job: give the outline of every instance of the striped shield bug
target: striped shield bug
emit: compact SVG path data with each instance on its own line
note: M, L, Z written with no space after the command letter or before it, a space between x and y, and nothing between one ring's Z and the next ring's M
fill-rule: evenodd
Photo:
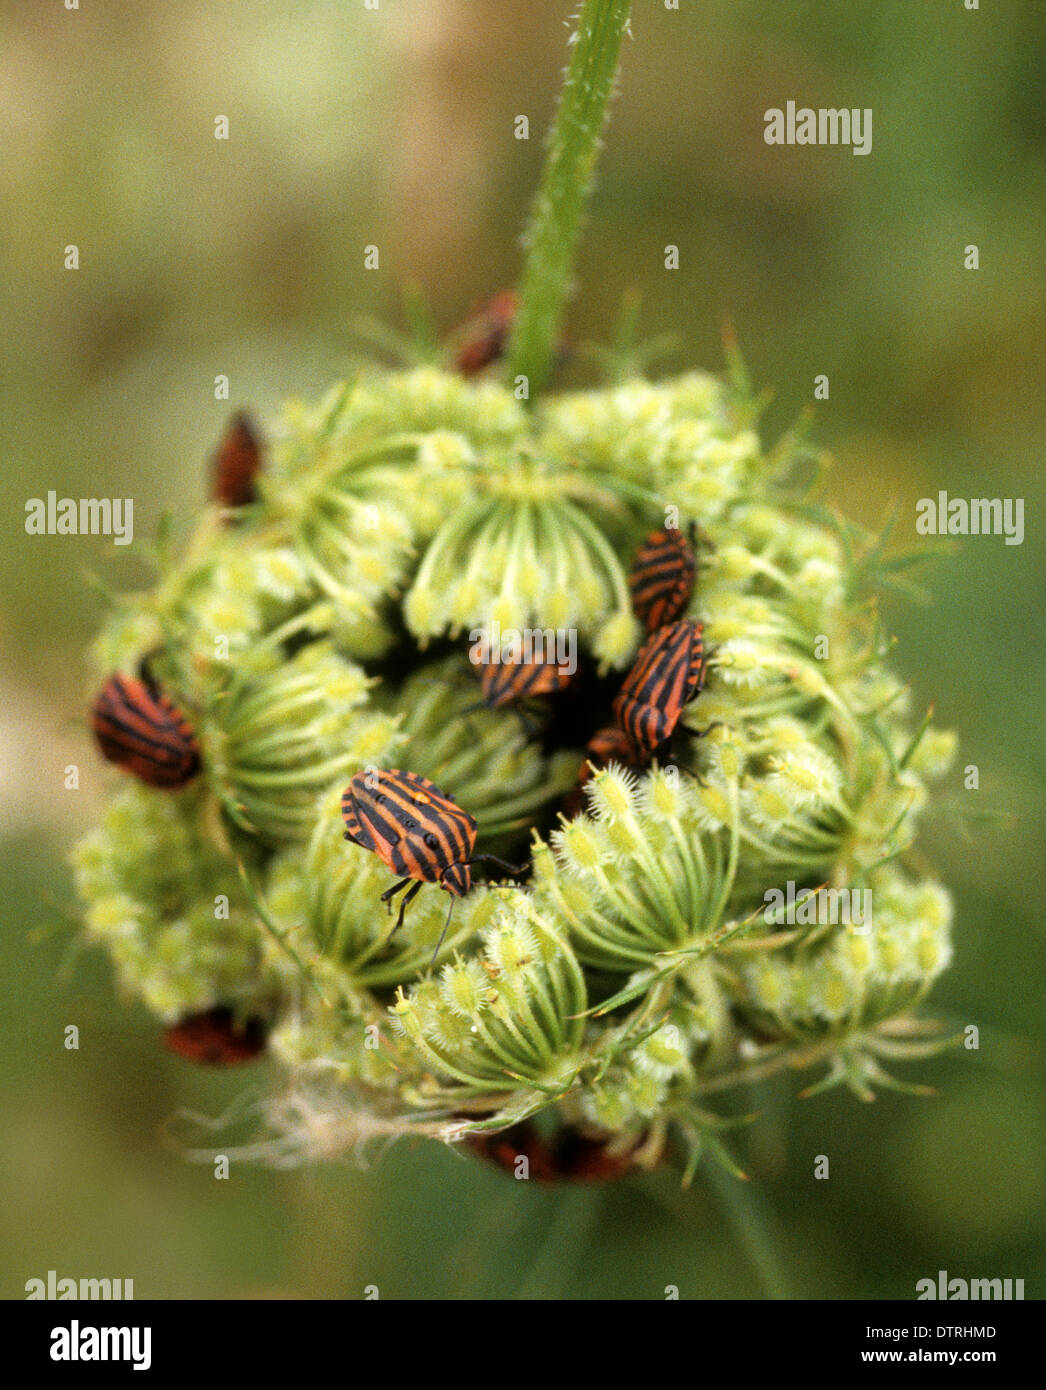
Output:
M198 1065L229 1066L251 1061L263 1052L266 1044L266 1030L260 1018L250 1018L240 1024L230 1008L218 1006L208 1010L187 1016L164 1031L164 1046L170 1051Z
M228 422L212 462L212 496L214 500L229 508L245 506L257 500L256 479L261 467L262 458L260 441L249 416L244 412L239 412Z
M704 688L705 664L702 624L681 620L662 627L649 637L641 649L614 702L613 711L620 727L630 740L635 756L651 759L670 740L686 705Z
M695 548L679 528L656 531L648 535L637 550L628 581L635 613L649 633L679 618L689 603L695 583L696 565Z
M151 679L140 679L118 673L109 678L95 701L92 712L92 725L96 741L104 757L120 766L151 786L175 789L185 786L200 771L200 755L196 737L182 713Z
M608 766L610 762L616 762L626 767L635 766L635 755L629 736L618 726L609 726L596 731L586 746L586 758L579 770L576 787L568 795L564 810L567 819L573 819L582 809L584 802L583 789L592 776L592 764L598 769Z
M496 295L474 313L459 332L454 359L455 368L466 377L472 377L502 357L518 307L518 297L514 291L506 290Z
M449 925L454 898L464 898L472 888L471 864L477 860L491 860L511 872L521 871L490 854L474 854L478 823L429 780L410 771L369 769L355 774L342 796L341 807L346 839L375 854L401 879L381 895L381 901L391 905L391 900L405 889L392 935L402 926L405 910L425 882L435 882L452 897L446 921L433 957L437 956Z
M609 726L596 731L586 746L587 759L579 775L579 783L584 784L591 774L589 762L599 768L605 767L612 761L627 765L633 760L633 749L627 736L618 726Z
M551 661L536 660L516 662L492 662L481 665L480 678L484 703L494 710L539 696L554 694L567 688L573 679L573 673L566 667Z

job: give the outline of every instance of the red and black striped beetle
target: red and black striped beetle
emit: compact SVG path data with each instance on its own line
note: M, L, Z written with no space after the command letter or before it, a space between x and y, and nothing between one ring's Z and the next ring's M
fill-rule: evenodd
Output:
M208 1010L189 1015L165 1029L163 1039L166 1049L198 1065L223 1066L237 1065L253 1060L263 1052L266 1044L266 1030L261 1020L253 1017L239 1024L230 1008L218 1006Z
M613 711L620 727L630 740L635 757L652 759L671 737L686 706L704 687L705 663L702 624L681 620L660 628L648 638L641 649L614 702Z
M679 528L656 531L648 535L636 553L628 581L635 613L649 633L679 618L686 608L693 592L696 573L696 557L694 547Z
M212 498L230 509L245 506L257 500L256 480L262 464L262 453L260 441L250 418L245 412L237 412L228 423L215 453L212 466Z
M381 901L390 904L395 895L405 889L391 937L402 924L405 910L425 882L435 882L454 898L464 898L472 887L471 864L477 860L490 860L513 873L520 870L489 854L474 854L478 823L428 779L410 771L370 769L356 773L342 795L341 810L346 827L345 838L367 850L374 851L389 869L403 878L381 895ZM453 901L433 957L437 955L449 925Z
M198 741L184 715L150 678L134 678L118 672L109 678L96 699L92 712L92 725L97 744L106 759L120 766L151 786L175 789L185 786L201 769Z

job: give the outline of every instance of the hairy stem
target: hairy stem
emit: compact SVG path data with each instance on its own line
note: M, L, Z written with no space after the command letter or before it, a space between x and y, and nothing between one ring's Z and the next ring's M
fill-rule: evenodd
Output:
M622 38L628 24L631 0L584 0L539 186L526 237L527 253L520 284L520 307L508 349L509 380L525 375L531 401L543 389L551 368L584 209L591 188L601 135L616 73Z

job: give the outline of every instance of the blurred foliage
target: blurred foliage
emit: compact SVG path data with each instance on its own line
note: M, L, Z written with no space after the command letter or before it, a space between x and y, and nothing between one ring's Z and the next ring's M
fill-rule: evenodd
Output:
M140 560L100 539L25 536L24 501L46 494L134 496L136 537L149 539L164 508L184 519L201 495L204 463L232 404L270 411L286 393L316 393L349 361L359 314L397 321L403 284L416 280L445 328L517 275L518 242L562 65L568 6L440 0L384 0L377 12L324 0L187 0L176 6L112 4L7 6L0 12L0 104L4 126L0 291L7 344L0 372L5 542L0 551L0 751L6 772L0 807L7 873L0 1029L2 1295L54 1267L60 1274L133 1277L139 1297L357 1296L372 1282L388 1297L657 1297L673 1282L683 1297L761 1297L765 1290L710 1189L681 1192L667 1173L598 1189L542 1189L431 1148L397 1148L370 1163L279 1174L238 1166L223 1184L162 1138L179 1107L214 1115L267 1081L262 1071L212 1076L165 1054L145 1012L119 1007L103 962L75 954L62 855L108 781L79 730L85 649L100 611L85 569L121 586L141 575ZM1046 363L1041 238L1046 202L1046 9L1009 0L966 11L959 0L852 0L848 5L721 0L671 10L640 0L579 264L570 341L605 340L624 289L641 289L646 332L680 334L681 350L665 367L721 365L720 317L734 320L754 379L777 390L765 421L771 435L793 421L823 371L832 383L815 428L835 458L829 494L871 527L899 506L898 539L914 540L914 499L937 492L1027 498L1025 544L971 537L928 573L932 608L886 607L899 665L981 771L977 793L953 773L924 844L957 897L956 962L934 993L937 1014L981 1025L981 1049L922 1065L940 1099L885 1097L866 1107L839 1093L796 1104L787 1079L750 1097L770 1122L744 1158L791 1291L817 1297L913 1297L916 1278L936 1274L1025 1277L1028 1297L1042 1296L1044 1237L1043 899L1042 466ZM786 101L874 108L873 153L765 146L763 111ZM576 352L560 374L563 384L586 380L586 358ZM212 399L215 374L231 375L231 405ZM61 790L67 762L82 765L81 791ZM381 247L381 271L363 271L364 244ZM81 1027L80 1052L61 1047L66 1023ZM980 245L981 270L963 270L963 247ZM515 114L530 115L531 140L513 139ZM680 245L680 270L662 269L666 243ZM818 1153L831 1156L831 1180L812 1179ZM80 271L62 269L66 244L80 246ZM213 139L215 115L230 117L230 141Z

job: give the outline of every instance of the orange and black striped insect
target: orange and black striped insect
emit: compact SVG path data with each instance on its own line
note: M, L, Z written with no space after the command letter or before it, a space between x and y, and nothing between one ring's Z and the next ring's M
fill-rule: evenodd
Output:
M613 709L619 725L631 742L634 755L644 759L653 758L672 736L685 707L704 688L705 666L702 624L681 620L659 628L643 645L614 702Z
M564 665L537 660L535 661L486 663L481 667L480 678L484 703L493 710L536 697L556 693L568 687L573 679L573 673Z
M212 467L212 498L230 509L245 506L257 500L256 478L261 469L262 455L260 440L249 416L244 412L239 412L232 417L225 429L214 457Z
M680 529L676 528L656 531L648 535L637 551L628 580L635 613L649 633L679 618L686 608L693 592L696 572L696 557L694 547Z
M461 329L454 359L455 368L466 377L472 377L502 357L518 308L518 297L514 291L507 290L499 293L478 309Z
M608 726L597 731L586 745L586 758L579 770L576 787L569 793L564 809L566 819L573 819L582 809L584 802L583 789L592 776L592 764L598 769L608 766L612 761L627 767L635 767L636 756L628 736L619 726Z
M166 1049L198 1065L229 1066L252 1061L264 1051L266 1043L266 1030L261 1020L253 1016L240 1024L229 1007L219 1006L187 1016L164 1031L163 1039Z
M425 882L435 882L453 898L464 898L472 888L471 865L476 859L491 860L513 873L520 870L490 854L474 854L478 823L429 780L411 771L372 770L357 772L342 795L341 810L346 827L345 838L365 849L375 852L391 871L403 877L381 895L381 901L390 904L395 895L405 890L391 937L402 924L405 910ZM448 929L453 906L452 901L433 959L438 952Z
M611 725L596 731L586 746L587 760L585 766L587 772L589 762L600 768L607 766L612 760L626 765L632 758L633 752L629 739L619 727ZM578 775L581 782L587 781L588 777L582 773Z
M92 725L97 744L106 759L120 766L151 786L175 789L185 786L200 771L200 755L197 740L184 715L143 670L141 679L118 673L110 677L96 699L92 712Z

